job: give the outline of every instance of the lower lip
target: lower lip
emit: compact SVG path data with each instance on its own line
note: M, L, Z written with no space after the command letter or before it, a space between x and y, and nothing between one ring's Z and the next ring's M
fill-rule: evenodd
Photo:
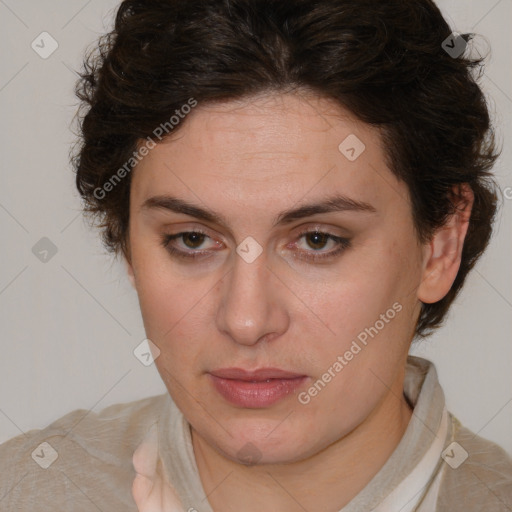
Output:
M307 377L305 376L289 379L271 379L270 382L263 381L253 382L231 379L221 378L210 374L215 389L227 400L233 404L241 407L250 408L262 408L270 406L292 393L306 381Z

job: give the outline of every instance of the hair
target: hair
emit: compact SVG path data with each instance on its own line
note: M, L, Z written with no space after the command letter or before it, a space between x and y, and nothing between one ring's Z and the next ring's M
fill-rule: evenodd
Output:
M483 68L483 57L468 57L468 49L455 59L442 46L452 31L435 4L428 0L232 0L123 0L116 13L114 29L101 37L94 48L86 53L76 90L79 100L79 138L73 149L72 163L76 172L76 184L84 204L84 212L100 229L106 250L129 258L128 230L131 172L108 188L109 194L97 193L128 162L133 166L133 157L140 141L150 136L192 98L200 104L230 101L260 95L304 90L335 101L359 119L381 130L389 169L408 186L414 224L420 243L426 243L457 208L454 192L465 182L472 188L474 202L459 269L451 289L442 300L432 304L422 303L415 330L416 337L426 337L441 325L467 275L489 243L497 207L497 188L490 171L498 155L486 101L478 84ZM458 44L470 43L475 34L464 34L457 39ZM172 128L172 134L181 128L183 121Z

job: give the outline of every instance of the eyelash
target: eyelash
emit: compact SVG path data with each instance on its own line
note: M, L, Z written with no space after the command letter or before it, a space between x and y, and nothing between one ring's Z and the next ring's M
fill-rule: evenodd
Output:
M298 234L298 239L299 239L306 235L310 235L315 234L327 236L327 241L332 240L337 243L338 248L327 253L316 254L313 252L306 256L302 256L299 258L315 262L336 257L347 248L351 247L351 243L349 239L341 237L325 232L318 230L306 230ZM171 245L172 241L181 237L187 234L199 234L210 238L205 232L198 229L191 231L186 231L170 235L166 234L162 236L162 246L173 256L184 259L194 260L203 257L206 251L196 251L188 252L177 249Z

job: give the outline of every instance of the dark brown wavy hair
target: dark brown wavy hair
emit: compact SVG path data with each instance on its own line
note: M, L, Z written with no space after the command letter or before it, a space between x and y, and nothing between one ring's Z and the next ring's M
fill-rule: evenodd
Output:
M86 54L76 89L79 100L79 138L71 153L77 184L87 216L101 229L103 243L109 251L129 257L128 243L130 172L104 195L97 192L130 160L139 143L192 98L200 104L244 98L259 94L305 90L336 101L363 121L381 128L390 168L408 187L412 203L412 214L419 241L425 244L456 208L451 189L458 184L469 183L475 198L459 271L449 293L435 304L423 304L416 327L416 336L424 337L440 326L467 275L488 244L497 207L497 188L490 172L497 155L487 104L478 82L483 69L483 58L469 56L470 48L454 59L442 46L452 31L435 4L429 0L124 0L117 10L114 30L100 38L97 45ZM464 34L462 43L471 46L473 34Z

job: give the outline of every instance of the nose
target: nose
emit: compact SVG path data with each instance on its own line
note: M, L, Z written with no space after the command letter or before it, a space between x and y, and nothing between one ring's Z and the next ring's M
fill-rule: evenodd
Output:
M233 341L239 344L249 346L253 345L264 339L268 341L286 332L289 325L289 315L286 305L286 293L279 281L267 266L266 259L263 252L255 261L248 263L236 254L232 272L228 273L222 281L221 296L216 317L217 328L222 332L230 336Z

